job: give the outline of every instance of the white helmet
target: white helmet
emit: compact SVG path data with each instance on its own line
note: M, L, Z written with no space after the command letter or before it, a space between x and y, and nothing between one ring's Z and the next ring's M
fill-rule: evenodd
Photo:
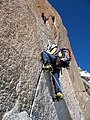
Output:
M49 49L50 51L50 52L55 48L57 48L57 45L53 44L52 44Z

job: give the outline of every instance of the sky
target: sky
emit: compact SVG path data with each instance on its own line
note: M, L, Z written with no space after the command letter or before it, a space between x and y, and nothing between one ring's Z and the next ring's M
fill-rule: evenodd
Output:
M90 72L90 0L48 0L49 2L59 14L63 22L63 23L67 30L68 34L68 39L69 37L71 47L77 63L80 68L81 66L81 69L86 70L89 72Z

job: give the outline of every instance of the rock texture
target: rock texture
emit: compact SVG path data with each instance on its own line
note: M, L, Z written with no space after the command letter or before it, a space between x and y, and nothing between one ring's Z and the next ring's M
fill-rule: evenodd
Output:
M86 92L81 78L80 77L78 67L72 52L72 60L71 65L69 70L63 69L63 74L60 79L64 94L64 99L66 100L61 103L63 104L54 104L50 96L50 86L47 82L50 78L46 79L42 71L42 64L40 61L40 55L41 51L46 50L48 44L56 43L60 47L67 46L70 48L69 40L67 36L67 32L58 13L51 7L47 0L0 0L0 120L30 120L28 119L35 120L47 120L45 119L52 120L52 119L59 120L62 111L62 120L90 120L90 113L89 115L90 108L90 98ZM55 15L55 22L53 25L51 18L44 24L40 14L44 12L47 17L51 15ZM59 112L59 105L62 105L60 114ZM63 109L63 105L64 106L66 113ZM63 117L63 113L66 115Z
M41 77L39 81L37 89L33 103L31 112L30 116L31 120L44 120L42 119L48 120L46 119L50 120L54 120L52 119L58 120L62 119L63 120L72 120L70 115L68 109L64 100L62 100L58 102L57 101L53 102L51 96L53 95L51 95L53 90L52 87L50 76L49 74L43 74L42 72Z

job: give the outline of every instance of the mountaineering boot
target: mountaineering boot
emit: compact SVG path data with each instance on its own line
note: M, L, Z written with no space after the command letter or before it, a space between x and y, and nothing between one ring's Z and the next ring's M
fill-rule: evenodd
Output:
M53 72L53 69L51 65L46 65L42 68L44 71L45 72Z
M57 100L58 101L61 99L63 99L63 94L60 92L56 93L58 94L54 94L53 98L52 96L53 101Z
M56 94L56 98L58 98L62 99L63 98L63 94L60 92L59 92Z

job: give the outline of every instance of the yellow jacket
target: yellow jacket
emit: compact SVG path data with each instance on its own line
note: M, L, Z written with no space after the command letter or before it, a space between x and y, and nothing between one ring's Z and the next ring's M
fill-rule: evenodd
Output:
M57 48L55 48L49 53L53 55L54 55L54 54L57 50ZM61 50L58 54L58 55L61 59L62 55Z

